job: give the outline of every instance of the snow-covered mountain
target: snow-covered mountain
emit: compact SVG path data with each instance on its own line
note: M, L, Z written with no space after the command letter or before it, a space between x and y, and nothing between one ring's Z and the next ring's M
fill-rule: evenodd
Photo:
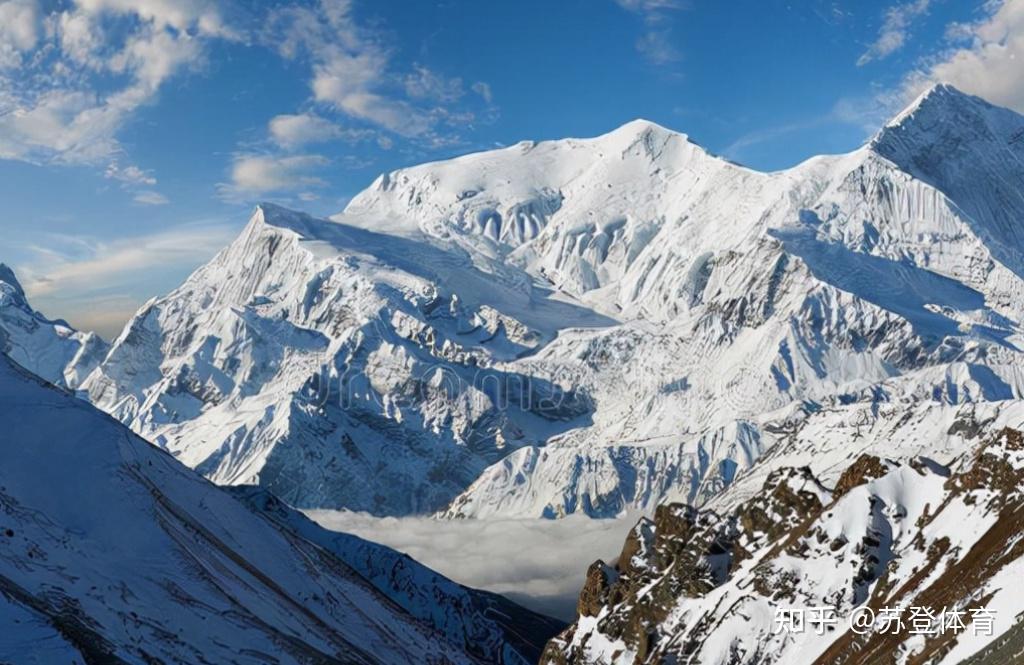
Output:
M723 514L679 504L660 505L653 520L642 520L631 533L615 566L598 561L589 569L576 623L549 644L541 663L564 665L569 663L637 665L643 663L695 663L722 665L789 663L987 663L1004 665L1020 662L1024 603L1018 590L1024 569L1024 434L1017 429L987 430L971 433L972 448L948 468L924 456L902 463L861 454L832 485L826 486L806 468L780 468L768 476L757 495ZM852 616L866 617L866 623L849 623Z
M206 481L96 409L23 370L0 353L0 513L0 663L348 663L525 664L535 662L544 640L559 628L553 621L533 614L498 596L461 587L398 553L351 536L324 531L259 489L233 488L234 495Z
M439 512L450 517L608 515L674 500L705 503L745 476L758 478L792 458L828 481L861 452L905 460L923 452L946 463L970 447L965 432L1009 410L1024 388L1020 357L1024 285L1020 220L1024 219L1024 117L939 85L886 125L867 145L846 155L817 157L784 172L760 173L712 156L683 135L640 120L597 138L528 143L384 174L330 221L262 205L239 238L177 289L142 308L82 386L90 400L219 484L259 484L298 507L343 507L383 514Z
M97 334L79 332L63 321L50 321L29 305L22 287L12 270L0 262L0 353L4 353L34 373L57 385L75 388L102 360L109 347Z
M581 396L556 394L552 388L497 364L495 358L514 359L539 345L541 333L504 314L485 300L528 301L523 284L495 285L463 255L263 205L238 239L172 294L147 304L129 323L102 364L82 385L91 400L217 483L260 484L290 504L301 507L342 506L379 513L430 512L444 507L488 466L525 441L539 441L586 421L592 405ZM574 304L550 300L541 314L552 320L578 312L599 320ZM445 278L467 286L458 295L440 290L434 270L448 271ZM492 397L492 386L521 385L526 392Z

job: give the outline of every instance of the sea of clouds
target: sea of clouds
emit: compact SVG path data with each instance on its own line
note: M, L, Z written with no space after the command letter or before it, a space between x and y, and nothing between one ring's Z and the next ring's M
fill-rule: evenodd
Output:
M640 516L635 513L614 519L598 520L576 515L557 520L529 519L461 520L441 520L425 517L384 518L344 511L313 510L305 513L325 528L354 534L399 550L450 578L465 585L499 593L533 610L568 621L574 620L576 601L588 567L595 559L612 562L621 551L626 534Z

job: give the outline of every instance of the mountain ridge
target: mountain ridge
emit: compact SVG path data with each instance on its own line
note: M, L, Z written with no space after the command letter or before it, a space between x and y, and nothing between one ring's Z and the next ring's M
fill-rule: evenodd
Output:
M807 468L781 467L767 477L759 495L719 513L676 504L660 506L652 519L639 522L628 537L616 563L594 562L580 597L577 623L550 643L541 662L560 665L571 663L634 665L692 659L705 663L855 663L906 662L959 663L988 651L992 662L1019 662L1020 654L1003 635L1019 629L1020 602L1013 581L1024 564L1024 550L1013 536L1019 529L1024 438L1020 430L1007 428L976 433L973 449L949 468L923 456L904 464L862 454L827 488ZM884 626L885 607L894 610L903 629ZM879 621L859 627L849 619L857 611ZM785 612L798 617L801 624L785 625ZM946 622L956 612L961 624Z
M8 354L18 363L51 382L65 387L76 388L102 360L109 345L95 333L78 331L62 320L51 320L32 308L24 290L12 269L0 262L0 353Z
M82 387L89 399L219 483L262 485L300 507L347 507L379 514L436 513L450 517L609 515L671 499L709 502L779 445L800 449L828 421L841 431L859 417L872 427L872 445L881 447L887 422L915 448L921 420L930 412L952 421L966 404L993 411L1001 401L1019 399L1024 381L1016 367L1024 283L1001 244L1017 242L1010 220L1024 209L999 180L1018 178L1019 167L998 144L1021 117L978 102L950 88L935 88L865 146L845 155L816 158L783 172L760 174L713 157L681 135L640 120L597 138L523 144L384 174L329 222L262 204L240 237L178 289L145 305ZM934 150L951 149L950 170L922 180L911 173L912 157L930 144L915 133L944 112L982 117L969 125L939 121ZM984 137L994 156L962 165L961 142L944 140L946 130ZM913 422L889 421L899 411L917 414ZM974 197L970 189L991 187L996 196ZM968 443L950 439L951 452ZM956 176L968 184L945 187Z

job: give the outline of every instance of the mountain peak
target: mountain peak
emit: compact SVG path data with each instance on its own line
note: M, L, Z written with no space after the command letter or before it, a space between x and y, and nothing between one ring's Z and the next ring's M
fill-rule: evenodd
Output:
M903 125L909 121L922 115L926 116L953 113L970 107L991 108L989 103L978 97L965 93L948 83L935 83L929 87L904 109L889 121L882 130Z
M624 134L639 135L649 131L653 131L659 133L680 135L680 133L669 129L659 124L649 120L641 118L637 118L626 123L609 133L616 134Z
M979 161L999 161L1006 157L1007 149L1012 153L1020 150L1019 137L1024 130L1024 117L1009 109L995 106L980 98L963 92L948 84L936 84L927 89L904 110L887 123L870 142L868 148L921 177L937 169L953 169L951 164L941 165L956 156L958 161L967 160L962 166ZM953 188L964 179L962 173L945 184ZM933 174L927 178L931 182L937 182Z
M256 206L255 212L272 215L282 213L291 213L292 211L277 204L266 201L261 201Z
M638 118L624 124L598 138L611 139L621 141L634 142L641 139L648 140L652 138L657 141L666 141L677 138L692 143L686 134L665 127L649 120Z
M311 218L307 214L292 210L273 203L265 202L259 202L253 213L250 223L260 225L290 228L299 222Z
M4 263L0 263L0 281L8 284L14 288L18 294L24 295L24 291L13 270Z

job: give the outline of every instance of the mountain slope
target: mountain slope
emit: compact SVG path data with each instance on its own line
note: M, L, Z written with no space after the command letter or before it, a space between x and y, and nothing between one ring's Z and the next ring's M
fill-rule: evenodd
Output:
M55 384L75 388L100 362L108 349L108 345L94 333L85 333L76 331L64 321L50 321L33 309L28 303L23 288L10 268L0 262L0 353L4 353L32 372Z
M862 451L908 459L939 440L951 456L971 445L952 424L975 412L982 421L1022 394L1020 322L1024 313L1015 221L1024 218L1022 117L944 86L925 94L863 147L846 155L817 157L786 171L762 174L716 158L678 133L638 120L601 137L523 144L384 174L330 221L263 205L237 240L178 289L141 310L83 386L92 401L218 483L262 485L296 507L347 507L379 514L439 512L449 517L614 515L628 508L651 509L664 500L706 501L785 451L812 460L818 474L845 464L850 435ZM810 447L821 435L836 442L828 455L810 455Z
M238 240L169 296L151 302L132 319L99 369L83 385L91 400L215 481L227 484L259 483L296 507L341 506L381 513L425 512L443 507L488 465L525 440L539 440L586 420L591 406L573 393L547 398L558 389L494 366L493 357L513 358L535 348L542 334L494 308L523 300L537 321L553 321L575 316L601 320L575 305L495 285L466 259L426 244L395 239L263 205ZM457 296L437 290L436 270L465 286ZM524 391L505 393L505 385Z
M406 555L386 547L349 534L326 530L260 488L230 487L230 492L251 508L283 529L289 530L333 554L355 570L381 592L416 618L433 626L453 643L462 644L468 652L479 657L485 662L519 663L521 657L532 664L538 660L546 641L564 627L564 623L526 610L500 595L468 588L449 580Z
M255 511L198 476L97 410L31 375L0 354L0 419L6 427L0 450L0 662L65 662L412 663L527 663L535 648L520 635L505 640L505 631L536 629L540 639L551 623L503 600L458 586L388 549L334 534L343 548L305 538L310 526L294 525L303 518L282 507L269 512L272 500L263 494ZM394 566L371 575L365 569L368 550L383 567L390 558ZM452 598L432 605L434 615L425 616L419 597ZM508 618L493 618L492 606L509 610ZM404 596L392 586L402 579Z
M829 489L805 469L781 468L767 478L759 495L722 514L679 505L660 506L653 521L645 520L636 525L614 567L596 561L580 598L578 622L549 644L543 663L657 663L684 662L738 665L742 663L907 663L1022 662L1020 651L1012 651L1024 607L1016 587L1024 566L1024 545L1019 537L1024 509L1024 433L1008 428L974 437L974 449L949 468L923 457L901 464L868 455L858 457ZM855 631L848 619L858 613L878 620ZM884 608L900 608L898 623L883 619ZM793 613L807 624L785 624Z

